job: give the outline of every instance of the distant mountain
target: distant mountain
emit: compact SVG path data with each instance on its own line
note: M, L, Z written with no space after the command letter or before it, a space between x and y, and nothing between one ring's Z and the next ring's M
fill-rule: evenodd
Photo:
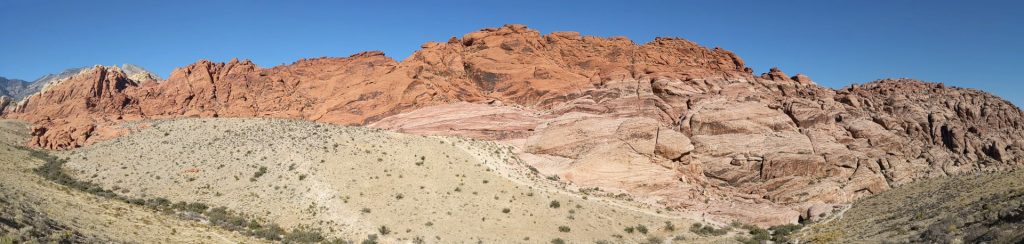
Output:
M129 79L133 80L139 83L143 83L149 81L156 81L161 79L160 77L145 69L139 66L131 64L124 64L119 68L127 75Z
M11 98L18 98L23 97L29 83L23 80L15 79L9 79L4 77L0 77L0 96L5 96Z
M79 67L77 68L70 68L58 73L44 75L31 82L15 79L8 79L0 76L0 96L6 96L15 101L19 101L42 90L46 86L54 82L72 77L91 67ZM160 77L139 66L131 64L124 64L120 66L103 66L109 68L117 68L122 70L130 79L140 83L159 80Z

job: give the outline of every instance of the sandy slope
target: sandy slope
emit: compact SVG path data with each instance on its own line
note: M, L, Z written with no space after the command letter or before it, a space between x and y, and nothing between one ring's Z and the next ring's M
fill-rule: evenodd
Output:
M4 243L4 239L16 241L18 236L32 236L44 240L54 241L63 239L81 242L162 242L185 243L258 243L262 241L155 212L141 207L76 191L53 183L33 173L32 169L39 166L43 161L30 155L29 151L16 145L22 145L28 138L27 125L20 122L5 120L0 122L0 221L0 243Z
M513 156L509 148L493 143L448 137L424 137L356 127L346 127L293 120L265 119L181 119L155 122L128 136L63 153L68 158L67 171L79 178L98 183L125 196L150 198L164 197L173 201L203 202L211 206L221 206L290 228L301 226L321 230L330 236L359 241L371 234L380 235L384 241L406 241L421 239L430 242L513 242L538 243L560 238L573 243L591 243L595 241L634 242L646 241L652 237L670 241L677 236L690 241L717 241L697 236L685 230L694 222L669 212L645 208L634 203L578 193L577 189L535 174ZM625 227L643 225L650 229L649 234L625 233ZM664 230L665 221L672 222L676 230ZM392 231L381 236L381 225ZM257 176L261 167L266 167L265 173ZM561 226L569 227L568 232L560 231ZM556 201L559 208L550 207Z

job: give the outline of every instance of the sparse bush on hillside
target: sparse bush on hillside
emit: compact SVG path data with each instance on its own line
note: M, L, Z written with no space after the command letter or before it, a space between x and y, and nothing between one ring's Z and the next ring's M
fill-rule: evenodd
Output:
M639 233L643 234L647 234L648 232L648 228L644 225L638 225L637 227L636 225L636 229Z
M714 228L714 227L709 225L705 226L699 223L695 223L691 226L690 231L696 234L704 236L719 236L728 233L729 229L728 227L719 229Z
M789 235L799 230L804 226L796 224L787 224L785 225L779 225L770 227L769 229L772 233L771 241L778 243L784 243L789 241Z
M287 233L281 227L276 224L271 224L261 228L252 231L252 234L257 237L269 240L276 241L281 240L281 237Z
M559 226L558 229L560 232L570 232L571 230L571 228L567 226Z
M319 230L308 230L304 228L297 228L286 234L283 239L284 243L314 243L321 242L325 239Z
M550 202L549 207L552 208L556 208L556 209L560 207L560 203L556 200L554 200Z
M552 244L564 244L566 243L563 239L559 238L556 238L551 241Z
M360 243L365 244L377 244L378 242L378 236L375 234L371 234L367 236L367 239L365 239Z
M665 224L666 225L662 228L666 231L671 232L675 230L675 226L674 225L671 221L666 221Z
M391 231L387 226L383 225L378 228L378 232L382 235L387 235L391 233Z
M267 169L266 166L260 166L257 172L255 172L253 176L250 179L250 181L255 181L260 177L267 173Z
M635 230L635 228L631 226L627 227L625 227L624 230L626 233L632 234Z

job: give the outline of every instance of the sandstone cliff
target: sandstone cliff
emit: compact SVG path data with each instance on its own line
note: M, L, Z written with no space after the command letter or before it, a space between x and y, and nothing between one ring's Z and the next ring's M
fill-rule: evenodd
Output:
M621 37L603 38L562 31L545 35L517 24L474 32L444 43L428 43L400 63L375 51L344 58L304 59L289 65L261 69L251 62L234 60L226 63L203 61L175 70L166 81L139 83L118 69L99 66L50 87L8 110L6 117L27 120L35 124L31 146L58 149L81 146L120 134L114 125L123 121L183 117L281 117L377 127L412 133L458 135L503 142L518 147L520 157L546 174L555 174L583 189L601 189L602 194L625 196L657 206L706 214L709 220L776 224L816 218L816 211L895 187L920 178L1010 169L1021 166L1024 134L1021 111L1010 103L983 92L906 79L882 80L837 90L819 87L807 75L788 76L777 68L758 76L734 53L718 48L709 49L679 38L660 38L641 45Z

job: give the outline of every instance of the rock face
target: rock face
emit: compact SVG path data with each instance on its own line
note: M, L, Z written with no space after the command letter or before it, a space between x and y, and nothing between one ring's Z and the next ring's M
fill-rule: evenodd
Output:
M59 82L81 73L85 70L90 69L89 67L75 68L67 69L59 73L45 75L31 82L19 80L9 80L0 76L0 96L6 96L15 101L19 101L27 97L37 93L52 83ZM160 77L139 66L128 64L124 64L121 66L106 66L109 68L117 68L124 72L128 78L137 82L141 82L156 81L161 79Z
M756 77L737 55L719 48L710 49L682 39L662 38L640 45L624 38L599 38L566 31L544 35L518 24L473 32L444 43L428 43L401 63L376 52L361 53L345 58L304 59L289 65L261 69L251 62L234 60L226 63L203 61L175 70L166 81L142 82L120 69L95 67L50 87L15 106L6 117L31 121L35 126L31 146L57 149L81 146L119 134L112 124L133 120L184 117L280 117L377 127L410 133L456 135L503 142L517 147L520 157L546 175L556 175L582 189L599 189L609 195L624 196L665 208L704 214L708 220L727 222L732 220L767 225L796 222L799 218L812 218L833 204L841 204L922 178L1018 168L1024 160L1021 141L1024 136L1021 110L1003 100L983 92L906 79L882 80L837 90L819 87L804 74L790 77L777 68Z

